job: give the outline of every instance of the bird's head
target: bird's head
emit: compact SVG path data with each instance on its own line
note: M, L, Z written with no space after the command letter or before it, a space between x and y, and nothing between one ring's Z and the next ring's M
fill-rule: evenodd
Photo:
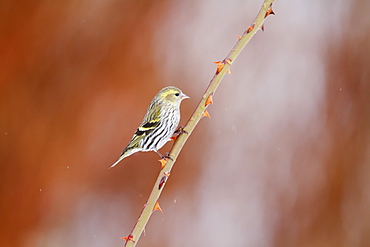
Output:
M181 90L175 87L171 86L163 88L161 91L160 90L156 96L158 99L164 103L174 105L176 106L180 104L183 99L189 98L189 96L185 95Z

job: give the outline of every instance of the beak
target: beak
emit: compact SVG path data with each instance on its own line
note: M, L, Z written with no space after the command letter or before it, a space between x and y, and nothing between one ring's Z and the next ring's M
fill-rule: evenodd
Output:
M181 97L179 98L184 99L190 98L190 97L182 93Z

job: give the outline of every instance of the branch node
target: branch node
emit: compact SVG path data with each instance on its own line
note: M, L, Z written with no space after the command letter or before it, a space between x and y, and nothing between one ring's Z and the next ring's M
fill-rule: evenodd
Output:
M163 176L160 181L159 183L158 190L161 190L166 182L167 178L167 176Z
M135 240L133 239L133 235L131 234L125 237L122 237L120 238L126 240L126 243L130 241L134 242L135 244Z

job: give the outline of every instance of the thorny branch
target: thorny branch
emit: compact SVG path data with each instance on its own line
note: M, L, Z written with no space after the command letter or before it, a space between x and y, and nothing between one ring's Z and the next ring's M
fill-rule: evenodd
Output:
M213 103L213 96L225 74L226 73L230 73L230 67L245 46L251 39L259 29L263 30L264 28L263 24L266 17L274 13L272 9L272 4L275 0L265 0L259 12L252 25L248 27L242 36L238 36L238 41L224 60L216 62L217 67L216 72L210 83L199 104L187 124L184 128L184 132L179 135L174 144L170 153L171 159L164 159L160 160L162 167L148 200L143 209L132 231L128 236L123 238L126 242L125 246L135 246L139 239L152 213L157 210L162 211L159 206L158 201L159 197L170 174L170 172L181 150L187 140L200 120L204 116L209 116L207 109L209 105Z

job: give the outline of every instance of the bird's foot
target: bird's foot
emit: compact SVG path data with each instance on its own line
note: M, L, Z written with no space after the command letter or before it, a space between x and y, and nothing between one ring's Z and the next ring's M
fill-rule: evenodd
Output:
M184 130L184 126L179 126L178 129L173 133L179 135L183 133L189 134L188 133L188 132Z
M173 158L171 157L169 152L167 152L166 155L162 156L162 159L171 159L173 162Z

